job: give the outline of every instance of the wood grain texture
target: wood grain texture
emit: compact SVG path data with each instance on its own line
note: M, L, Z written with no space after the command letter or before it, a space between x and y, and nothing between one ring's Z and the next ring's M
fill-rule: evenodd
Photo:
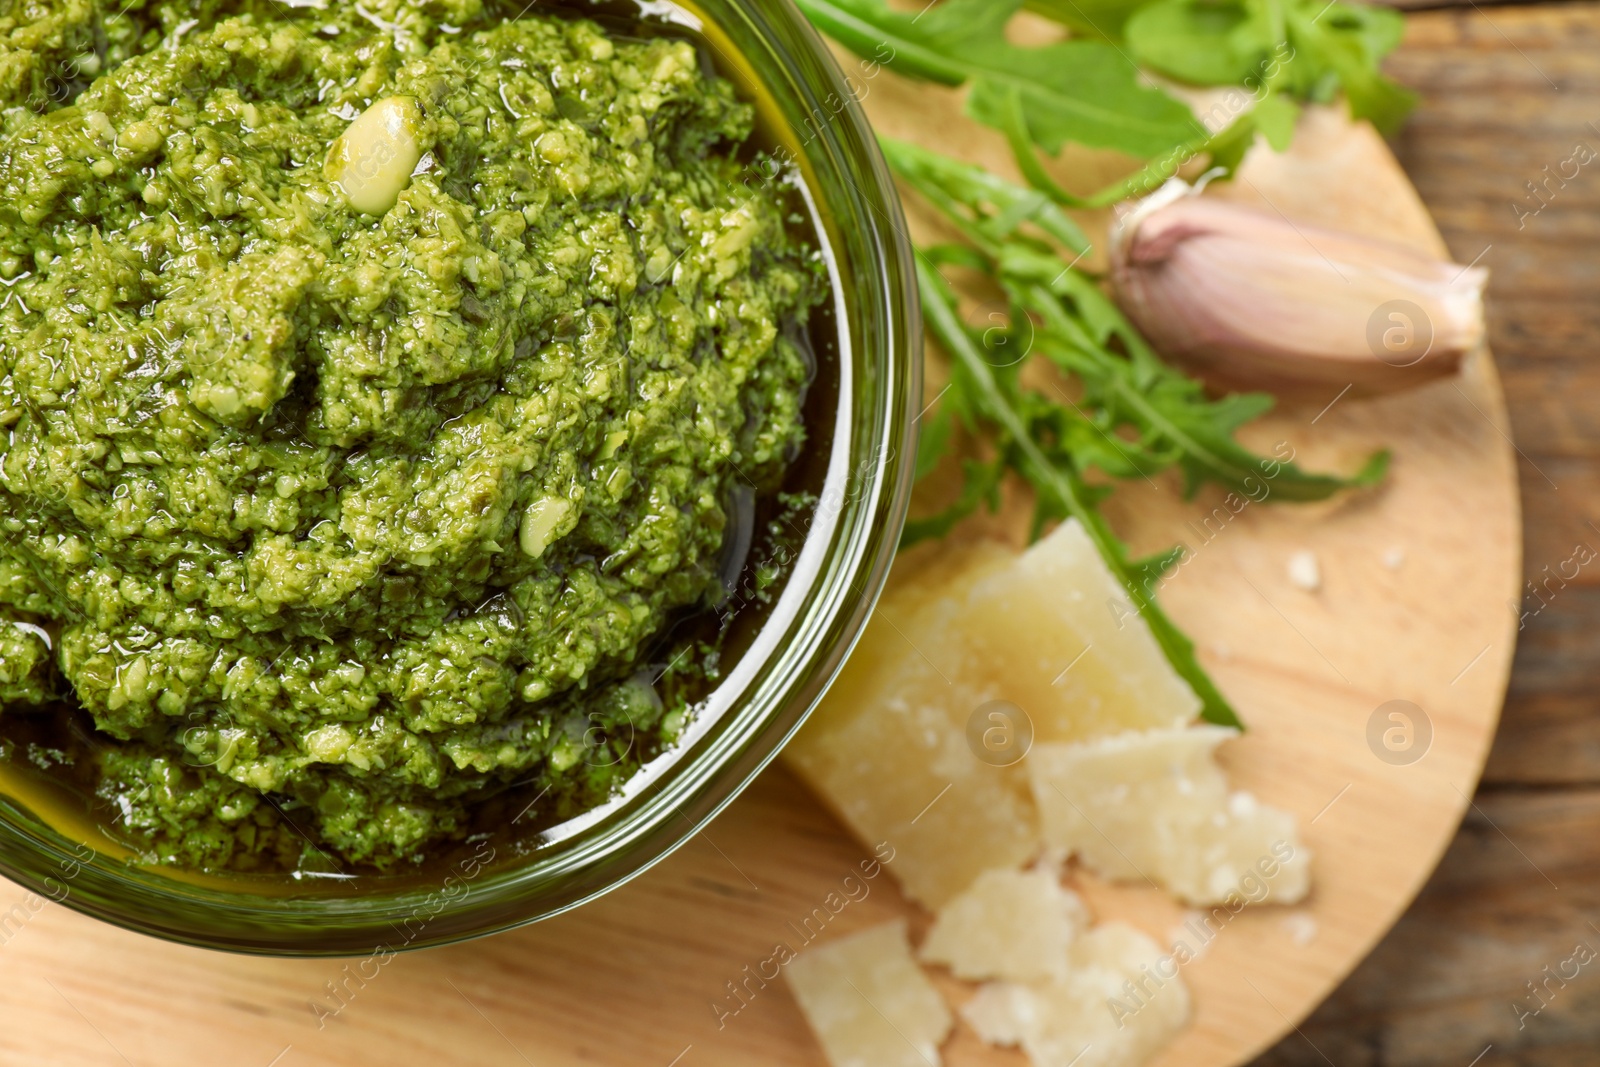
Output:
M1581 944L1600 945L1600 707L1600 568L1590 566L1542 600L1529 594L1506 709L1474 809L1424 893L1387 939L1318 1012L1260 1061L1258 1067L1335 1063L1342 1067L1462 1067L1483 1053L1477 1067L1593 1065L1600 1054L1600 968L1587 964L1567 985L1551 984L1543 1010L1526 983L1541 983ZM1421 106L1394 146L1458 259L1482 258L1490 269L1489 330L1509 402L1525 511L1526 579L1537 582L1578 544L1600 546L1600 382L1595 361L1600 309L1594 297L1600 278L1600 160L1578 168L1577 177L1542 185L1579 144L1600 150L1600 5L1462 6L1413 15L1391 73L1423 94Z
M1252 507L1200 544L1191 527L1219 501L1182 502L1172 481L1126 489L1114 517L1139 548L1186 540L1201 547L1162 595L1254 729L1226 757L1235 780L1299 814L1316 855L1317 891L1305 908L1260 910L1240 916L1184 974L1198 1002L1197 1024L1159 1061L1165 1067L1235 1063L1286 1031L1370 948L1422 883L1466 807L1494 722L1510 654L1518 544L1514 465L1492 363L1480 355L1462 379L1384 401L1287 407L1251 431L1256 446L1288 441L1307 465L1351 469L1380 443L1396 448L1395 476L1383 491L1307 508ZM783 985L749 976L778 942L801 943L808 917L830 936L912 911L885 877L833 919L815 920L819 906L869 852L850 840L787 773L776 767L684 849L634 883L577 912L523 931L427 953L345 962L245 959L171 946L107 928L52 904L0 931L0 1063L394 1064L821 1064L819 1055ZM1263 197L1288 215L1366 228L1418 244L1439 240L1409 187L1375 141L1346 141L1330 129L1301 143L1330 155L1303 171L1264 168L1235 194ZM1378 704L1399 697L1424 706L1436 732L1427 758L1404 768L1381 763L1366 746L1366 721ZM950 132L950 100L881 80L868 103L888 131ZM1538 860L1585 824L1583 807L1539 808L1488 810ZM1082 882L1100 916L1127 916L1163 938L1183 913L1154 893ZM1509 892L1533 893L1497 857L1503 841L1472 821L1455 848L1501 880ZM1320 554L1326 583L1317 595L1292 588L1284 571L1288 553L1306 547ZM988 1052L961 1030L947 1050L950 1064L1021 1064L1020 1056ZM1432 964L1468 994L1487 996L1439 956ZM967 146L985 159L1004 155L980 139ZM1077 159L1079 179L1104 162ZM0 895L0 915L18 894Z

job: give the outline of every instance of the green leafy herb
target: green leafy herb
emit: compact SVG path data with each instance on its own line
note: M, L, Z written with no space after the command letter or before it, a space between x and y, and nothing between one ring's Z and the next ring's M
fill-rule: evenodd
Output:
M996 126L1013 93L1019 98L1035 143L1052 153L1068 142L1121 151L1142 159L1166 152L1204 132L1187 107L1168 94L1140 84L1137 69L1120 50L1104 42L1075 40L1038 47L1019 47L1005 40L1004 25L1021 6L1021 0L947 0L914 15L891 11L882 0L798 0L800 7L813 22L855 52L881 60L885 44L892 57L884 64L900 73L949 85L972 84L967 111L979 121Z
M963 463L963 489L957 500L934 514L908 519L902 531L900 546L906 547L924 540L937 540L947 536L960 521L974 514L986 503L993 509L998 507L998 494L1007 465L1003 460L987 462L965 459Z
M1153 0L1132 12L1121 33L1137 63L1180 81L1207 86L1237 85L1255 91L1269 81L1279 92L1308 101L1328 102L1342 88L1356 117L1370 119L1382 129L1391 130L1411 107L1413 97L1377 72L1380 60L1398 44L1404 20L1393 10L1325 0Z
M1061 399L1082 415L1092 436L1082 450L1096 456L1093 465L1116 477L1148 476L1177 464L1190 492L1207 480L1252 495L1260 491L1263 472L1272 470L1271 491L1287 501L1320 500L1343 488L1374 484L1386 471L1387 455L1380 453L1352 479L1316 474L1248 452L1232 437L1237 429L1270 409L1273 400L1266 394L1235 394L1213 401L1200 384L1162 361L1091 278L1068 265L1088 247L1080 229L1054 204L983 170L907 143L884 138L879 140L893 171L939 209L951 225L966 238L977 257L958 261L988 273L1011 299L1015 321L1028 321L1032 347L1083 384L1078 400ZM1121 435L1123 427L1135 430L1135 437ZM1040 236L1024 232L1025 223ZM939 259L957 261L947 252Z
M1411 108L1414 98L1379 72L1379 61L1398 43L1403 23L1396 12L1337 0L1028 0L1027 6L1075 31L1070 40L1034 47L1014 45L1005 38L1005 27L1024 0L944 0L915 13L896 12L882 0L796 0L813 23L854 51L905 75L952 86L971 84L966 109L973 118L1004 132L1028 183L1068 206L1102 206L1155 187L1190 159L1205 158L1228 171L1235 167L1259 131L1278 151L1287 146L1301 102L1327 102L1343 91L1354 115L1391 131ZM1067 142L1120 151L1148 162L1134 175L1086 197L1069 193L1047 175L1035 152L1055 155ZM1140 68L1198 86L1240 86L1242 94L1215 104L1199 119L1179 100L1144 81Z
M917 275L928 331L951 357L949 386L923 418L916 467L919 480L954 457L958 424L981 443L981 456L962 455L960 491L941 511L908 521L901 545L941 536L982 507L997 508L1003 476L1013 471L1035 489L1034 538L1053 522L1073 517L1081 523L1175 668L1200 697L1205 720L1238 726L1237 715L1198 663L1192 644L1163 613L1154 595L1159 582L1183 557L1183 547L1133 560L1098 508L1114 481L1178 471L1187 495L1209 482L1252 500L1320 500L1344 488L1376 484L1387 472L1388 454L1379 452L1351 478L1307 471L1283 457L1257 455L1236 441L1237 430L1273 406L1265 393L1209 397L1200 384L1162 361L1078 263L1090 249L1085 234L1062 206L1097 206L1147 189L1199 154L1224 167L1236 165L1259 131L1275 149L1289 144L1302 100L1326 100L1342 88L1354 111L1384 123L1402 115L1410 100L1377 72L1377 62L1399 39L1394 17L1337 0L1314 12L1314 0L1028 0L1028 6L1073 28L1076 39L1033 49L1012 45L1003 31L1023 0L945 0L914 15L891 11L882 0L796 0L817 25L851 48L908 75L949 85L971 84L968 113L1005 133L1030 188L905 142L879 139L891 169L944 217L962 240L918 250ZM1047 175L1036 151L1055 152L1068 141L1119 150L1151 160L1139 173L1090 197L1075 197ZM1176 100L1143 84L1130 56L1169 77L1204 85L1240 84L1252 90L1254 106L1201 124ZM1011 310L1005 327L977 330L964 325L944 270L977 271L1003 294ZM1039 388L1022 383L1022 369L1038 355L1054 367L1062 383Z
M1176 671L1188 682L1202 701L1202 718L1216 724L1240 726L1239 717L1199 664L1192 643L1163 612L1151 593L1148 578L1152 565L1130 563L1125 548L1095 506L1094 494L1071 464L1048 456L1032 435L1028 420L1019 412L1025 401L1003 383L955 312L955 297L936 270L921 260L916 269L928 327L964 373L969 401L995 428L999 445L1009 464L1035 488L1043 511L1053 517L1078 518L1110 569L1124 587Z
M1145 0L1026 0L1025 7L1066 26L1080 36L1103 39L1115 42L1122 40L1124 24Z
M1262 393L1208 398L1200 384L1162 361L1091 278L1073 265L1088 246L1080 229L1059 207L1036 190L1021 188L982 169L887 137L879 141L893 171L934 206L966 241L962 246L940 245L919 255L919 283L929 330L953 358L951 385L924 429L917 469L928 473L952 446L953 411L994 445L992 461L965 460L963 490L950 508L909 524L901 544L946 534L955 523L993 500L1003 470L1015 470L1036 489L1035 535L1051 521L1071 516L1082 522L1114 573L1125 585L1176 669L1201 695L1207 720L1232 724L1237 718L1201 670L1189 643L1162 614L1154 598L1155 583L1182 553L1177 550L1133 563L1095 507L1106 490L1083 481L1090 469L1118 479L1147 478L1176 467L1188 493L1209 481L1251 500L1316 501L1348 487L1374 484L1386 473L1388 454L1379 452L1352 478L1308 472L1290 461L1251 453L1233 436L1241 426L1271 409L1273 399ZM1010 331L971 330L961 322L939 266L980 270L1006 294L1012 309ZM1049 393L1021 386L1020 369L1038 353L1078 384L1075 396L1062 388Z

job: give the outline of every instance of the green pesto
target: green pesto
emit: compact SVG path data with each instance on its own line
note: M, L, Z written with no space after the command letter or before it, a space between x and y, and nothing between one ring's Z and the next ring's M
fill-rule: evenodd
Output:
M655 693L650 648L676 613L715 600L735 485L771 492L802 441L801 403L812 368L796 337L825 285L816 251L790 233L782 182L749 180L752 113L682 39L613 38L594 23L459 0L288 5L209 1L123 4L111 0L0 0L0 727L58 697L79 702L103 734L97 790L147 856L196 868L292 867L316 851L342 865L406 865L465 828L468 805L513 781L548 786L539 813L563 818L601 803L684 723ZM427 152L395 205L379 218L357 212L323 175L328 148L373 101L400 95L421 103Z

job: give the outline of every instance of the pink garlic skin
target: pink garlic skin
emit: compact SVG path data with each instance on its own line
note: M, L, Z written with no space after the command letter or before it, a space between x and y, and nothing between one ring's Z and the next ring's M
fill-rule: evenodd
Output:
M1120 219L1111 236L1111 281L1117 303L1160 354L1185 365L1213 386L1293 392L1340 390L1366 395L1412 388L1457 372L1464 357L1483 342L1482 292L1488 272L1431 259L1389 243L1299 223L1246 206L1186 194L1163 205L1151 202Z

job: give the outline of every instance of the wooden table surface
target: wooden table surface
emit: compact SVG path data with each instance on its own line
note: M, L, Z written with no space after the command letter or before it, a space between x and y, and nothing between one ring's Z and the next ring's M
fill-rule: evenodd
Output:
M1524 501L1526 578L1542 586L1540 597L1526 588L1523 625L1503 721L1474 807L1427 889L1377 950L1308 1021L1257 1062L1258 1066L1414 1067L1523 1064L1547 1067L1600 1064L1600 696L1600 308L1600 3L1495 6L1463 0L1460 6L1415 12L1390 72L1424 96L1421 106L1395 142L1396 151L1435 217L1457 260L1489 266L1489 333L1511 407ZM1557 573L1576 553L1588 561L1569 582Z
M1600 667L1600 366L1588 366L1600 328L1600 25L1600 2L1503 6L1460 0L1461 6L1415 12L1391 72L1423 95L1422 105L1394 145L1458 260L1488 265L1490 338L1510 405L1524 499L1527 578L1540 583L1542 599L1528 592L1508 703L1486 775L1461 831L1423 894L1381 946L1308 1021L1257 1061L1258 1067L1496 1067L1510 1063L1557 1067L1600 1064L1600 714L1600 688L1588 675ZM84 1062L122 1063L121 1052L85 1017ZM442 1050L392 1034L395 1059L440 1059ZM215 1048L211 1062L265 1063L273 1050ZM243 965L219 956L218 993L234 997ZM305 1012L299 1003L242 1007L254 1011ZM1587 560L1573 580L1556 576L1575 559ZM536 1063L508 1038L506 1052ZM452 1000L431 1009L469 1011Z

